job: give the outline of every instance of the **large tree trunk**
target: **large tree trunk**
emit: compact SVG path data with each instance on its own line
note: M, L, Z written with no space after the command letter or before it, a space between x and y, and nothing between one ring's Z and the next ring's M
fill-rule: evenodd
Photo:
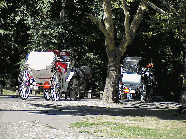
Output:
M114 52L110 52L108 55L108 65L107 74L106 83L103 95L103 101L111 103L116 102L114 103L118 103L119 99L118 101L118 92L119 94L118 87L118 83L120 72L119 74L120 64L121 54L120 54L115 50Z

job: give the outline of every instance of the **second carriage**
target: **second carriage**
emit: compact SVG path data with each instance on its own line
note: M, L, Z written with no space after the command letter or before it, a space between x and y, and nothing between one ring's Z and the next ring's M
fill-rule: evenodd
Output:
M123 64L121 67L121 78L119 84L119 97L120 99L124 98L125 94L127 94L127 99L130 99L138 96L139 97L141 98L141 102L152 102L152 96L156 87L157 87L157 84L155 80L155 76L153 72L153 63L151 63L151 61L145 58L139 57L127 57L123 60Z

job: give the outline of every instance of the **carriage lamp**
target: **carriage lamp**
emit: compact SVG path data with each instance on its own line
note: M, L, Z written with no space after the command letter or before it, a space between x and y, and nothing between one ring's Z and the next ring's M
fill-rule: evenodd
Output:
M154 66L153 63L149 63L149 65L145 66L149 68Z
M148 68L152 66L151 65L149 62L149 65L147 65Z
M129 88L127 87L125 87L123 91L125 93L129 93Z
M45 81L43 88L46 89L50 89L50 85L49 82Z

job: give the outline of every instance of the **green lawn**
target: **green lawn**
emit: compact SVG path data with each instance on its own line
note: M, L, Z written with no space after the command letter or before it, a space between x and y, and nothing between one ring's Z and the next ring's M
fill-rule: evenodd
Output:
M83 132L92 134L96 137L115 138L133 138L133 139L137 138L144 139L142 138L147 138L152 139L150 138L176 139L185 139L186 137L186 120L184 121L170 120L162 120L156 117L143 117L135 116L137 117L124 116L126 117L120 116L107 116L101 115L103 116L87 116L80 122L72 123L71 126L73 128L80 132L84 133Z
M3 95L16 95L16 91L14 91L3 89Z
M3 95L16 95L16 91L14 91L3 89ZM38 93L37 91L36 96L43 96L43 92ZM31 94L30 94L31 96L33 95Z

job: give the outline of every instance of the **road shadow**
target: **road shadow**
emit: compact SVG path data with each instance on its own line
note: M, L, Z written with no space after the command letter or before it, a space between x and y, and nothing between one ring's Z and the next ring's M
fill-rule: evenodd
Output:
M77 101L69 101L60 100L59 103L57 102L50 101L46 102L45 100L43 104L37 104L37 101L34 100L43 99L43 98L36 97L38 98L31 98L25 101L25 103L26 103L32 107L32 108L24 110L19 109L17 110L5 110L1 109L0 111L26 111L29 113L37 114L52 115L62 115L66 116L70 115L75 116L97 115L102 115L121 116L133 116L133 117L137 116L146 117L144 116L154 117L158 117L159 119L168 120L186 120L186 113L180 113L178 108L176 109L170 109L166 107L164 108L152 107L153 104L146 104L150 106L151 107L137 107L132 105L129 107L130 106L125 107L123 104L121 108L114 108L94 106L90 106L85 105L88 103L91 104L91 101L90 103L88 98L88 100L81 100L86 102L88 102L80 105L79 106ZM63 105L63 101L67 104ZM93 101L98 102L95 100L91 100ZM33 110L33 107L37 107L35 108Z
M112 108L89 106L84 105L80 106L72 106L68 105L68 106L55 105L55 106L51 104L30 104L30 105L42 108L47 108L47 110L45 110L33 111L32 113L40 114L53 115L70 115L77 116L96 115L101 115L120 116L134 116L132 117L138 116L143 117L147 116L152 117L157 117L164 120L186 120L186 114L184 113L179 113L178 109L156 108L136 108L132 107L124 108Z

